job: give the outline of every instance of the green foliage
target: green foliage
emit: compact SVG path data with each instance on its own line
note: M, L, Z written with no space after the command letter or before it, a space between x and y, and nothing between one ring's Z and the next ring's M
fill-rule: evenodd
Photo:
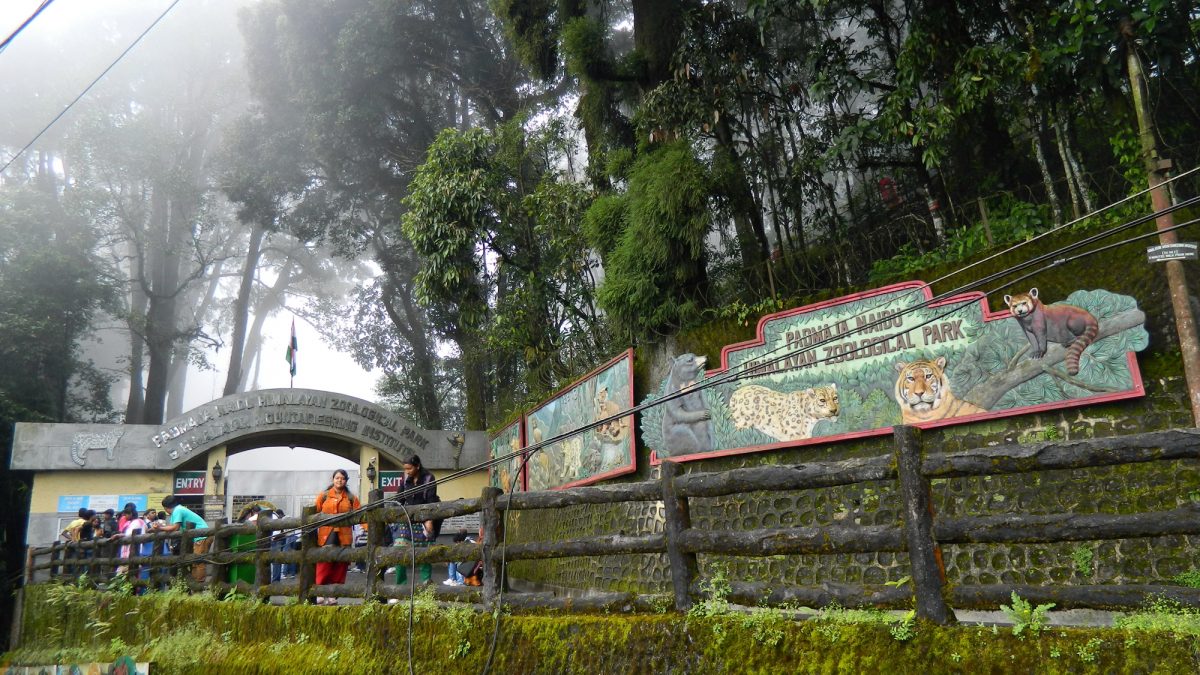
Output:
M1077 654L1084 663L1096 663L1100 649L1104 643L1101 638L1091 638L1083 645L1077 649Z
M540 611L505 614L500 625L505 648L497 651L493 667L509 672L551 671L561 673L658 672L664 663L702 663L701 672L978 672L1009 672L1035 664L1040 673L1195 672L1200 633L1128 627L1054 630L1035 642L986 628L914 624L917 633L900 642L891 631L905 617L880 612L831 608L810 621L792 622L768 609L759 616L714 616L692 620L692 626L669 614L595 615ZM26 588L24 644L3 658L10 665L111 661L117 649L139 661L150 660L175 673L250 672L310 675L333 672L355 675L405 670L406 605L371 607L261 606L253 612L203 598L183 601L154 594L106 602L106 594L90 591L67 610L45 604L45 585ZM414 627L414 669L418 672L479 673L489 652L472 637L469 651L451 659L468 621L448 618L452 610L428 613ZM89 613L112 625L113 634L92 644L83 620ZM476 613L469 625L470 636L490 636L492 617ZM721 625L721 643L709 638L709 623ZM1094 663L1077 658L1081 649L1097 653Z
M904 617L892 624L889 629L889 633L896 640L902 642L908 641L916 635L915 619L916 615L915 610L910 610Z
M1094 570L1094 552L1092 548L1087 546L1079 546L1071 551L1071 558L1076 572L1084 576L1090 576Z
M760 318L766 315L778 312L788 307L788 302L782 298L772 297L766 297L752 304L748 304L740 300L735 300L714 310L715 319L719 321L729 319L734 321L740 325L749 326L757 323Z
M1001 610L1013 623L1012 634L1017 637L1022 637L1027 632L1037 638L1048 625L1047 612L1054 607L1055 603L1040 604L1035 607L1021 597L1014 591L1011 595L1012 605L1001 605Z
M698 318L704 305L707 286L705 238L709 230L708 204L709 184L704 169L696 160L686 142L675 142L661 147L639 158L631 169L624 207L610 201L602 202L597 214L588 216L590 243L601 251L609 251L604 257L605 279L597 294L599 305L608 313L616 335L631 338L648 336L683 325ZM610 228L617 224L624 225L615 236ZM616 217L623 207L625 218Z
M730 613L730 605L728 597L732 590L728 573L728 568L722 565L713 565L711 575L701 581L701 588L704 595L704 599L696 603L688 610L688 619L720 616Z
M942 264L958 264L993 247L999 247L1026 240L1048 228L1051 223L1040 207L1005 195L990 208L989 225L993 241L990 245L982 220L951 231L944 246L921 253L914 244L906 244L892 257L876 260L872 265L869 278L872 283L878 284L893 280L914 278L924 271Z
M1143 610L1118 617L1113 621L1116 628L1136 632L1168 634L1177 637L1185 637L1200 638L1200 609L1184 606L1177 602L1160 596L1151 600Z
M1176 575L1172 579L1175 583L1192 588L1200 588L1200 570L1193 568L1189 570Z
M749 631L754 642L765 647L772 648L777 647L785 637L787 626L792 622L780 609L759 607L741 615L738 620L742 628Z

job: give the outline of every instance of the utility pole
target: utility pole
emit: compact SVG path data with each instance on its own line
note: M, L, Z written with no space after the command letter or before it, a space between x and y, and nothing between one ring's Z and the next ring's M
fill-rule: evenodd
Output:
M1139 135L1149 183L1153 211L1161 211L1171 206L1171 199L1163 183L1166 172L1171 168L1171 160L1159 157L1154 124L1149 112L1147 97L1148 91L1140 58L1137 52L1132 20L1128 16L1121 21L1120 30L1126 44L1127 62L1131 90L1139 128ZM1179 339L1185 374L1195 425L1200 428L1200 342L1197 337L1196 323L1190 307L1186 277L1182 264L1178 259L1165 262L1169 290ZM1155 219L1161 244L1176 244L1178 239L1175 231L1162 231L1175 225L1172 213L1166 213Z

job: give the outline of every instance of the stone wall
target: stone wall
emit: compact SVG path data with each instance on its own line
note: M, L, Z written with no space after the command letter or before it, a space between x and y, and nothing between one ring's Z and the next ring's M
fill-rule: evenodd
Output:
M1142 246L1119 248L1101 264L1049 271L1022 285L1037 285L1045 298L1063 298L1073 290L1102 288L1135 297L1146 314L1151 345L1138 356L1147 395L1140 399L925 431L923 438L928 449L950 451L1009 443L1110 436L1193 426L1163 268L1146 264ZM1188 460L1007 476L937 480L933 485L936 510L946 516L1071 513L1125 513L1171 509L1200 498L1200 463ZM1199 537L1170 537L1046 545L979 545L945 546L946 575L953 584L1023 583L1081 584L1170 582L1173 576L1200 566ZM898 487L890 481L790 493L750 494L692 501L693 526L716 529L753 529L765 527L817 526L841 522L881 525L899 523ZM740 558L699 557L703 574L714 564L727 565L735 578L787 585L896 581L910 574L906 553ZM513 563L511 577L564 587L665 592L671 587L664 557L646 555ZM638 534L662 531L661 504L643 504L520 513L509 533L510 541L550 540L614 533ZM719 363L720 347L751 337L754 328L727 323L709 325L677 336L669 350L639 349L635 358L638 401L657 385L670 355L687 351L709 355L710 363ZM891 454L891 437L712 459L684 464L685 471L715 472L764 464L795 464ZM1081 236L1077 233L1049 237L1024 255L1033 256ZM627 480L656 478L647 448L639 448L639 472ZM997 261L973 271L980 277L1014 261ZM1195 294L1199 274L1193 273L1189 284ZM930 270L924 277L937 278L946 270ZM825 298L798 300L797 306ZM825 297L844 295L843 291L830 291Z

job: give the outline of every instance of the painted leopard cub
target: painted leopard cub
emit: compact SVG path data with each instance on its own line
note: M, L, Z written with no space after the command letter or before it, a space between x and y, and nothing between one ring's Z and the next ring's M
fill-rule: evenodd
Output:
M839 401L835 383L789 393L778 392L763 386L748 385L738 388L730 398L729 409L736 429L754 428L779 441L795 441L811 438L814 427L822 419L836 420L839 410Z

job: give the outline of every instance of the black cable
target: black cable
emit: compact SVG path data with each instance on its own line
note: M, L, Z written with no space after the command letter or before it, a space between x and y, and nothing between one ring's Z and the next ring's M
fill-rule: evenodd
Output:
M36 19L38 15L48 7L55 0L44 0L34 12L19 26L7 37L0 43L0 53L2 53L9 44L31 23Z
M500 544L501 557L498 576L495 581L498 591L495 607L493 611L494 623L493 635L490 641L489 654L483 669L483 675L488 675L493 662L500 628L503 603L503 593L506 580L506 565L507 521L511 508L505 508L502 516ZM519 477L527 465L528 459L532 456L532 452L523 454L521 463L514 476ZM515 477L509 488L509 502L511 505L511 496L516 487L517 481Z
M412 642L415 608L415 581L417 573L416 548L414 536L415 532L412 519L404 503L400 501L399 505L404 514L409 531L409 545L413 570L409 579L410 585L407 633L407 655L409 675L415 675L413 664L413 646Z
M8 160L0 169L0 175L10 166L36 142L97 84L102 79L155 27L159 24L174 7L179 4L180 0L174 0L171 4L113 61L89 84L47 124L30 141Z

